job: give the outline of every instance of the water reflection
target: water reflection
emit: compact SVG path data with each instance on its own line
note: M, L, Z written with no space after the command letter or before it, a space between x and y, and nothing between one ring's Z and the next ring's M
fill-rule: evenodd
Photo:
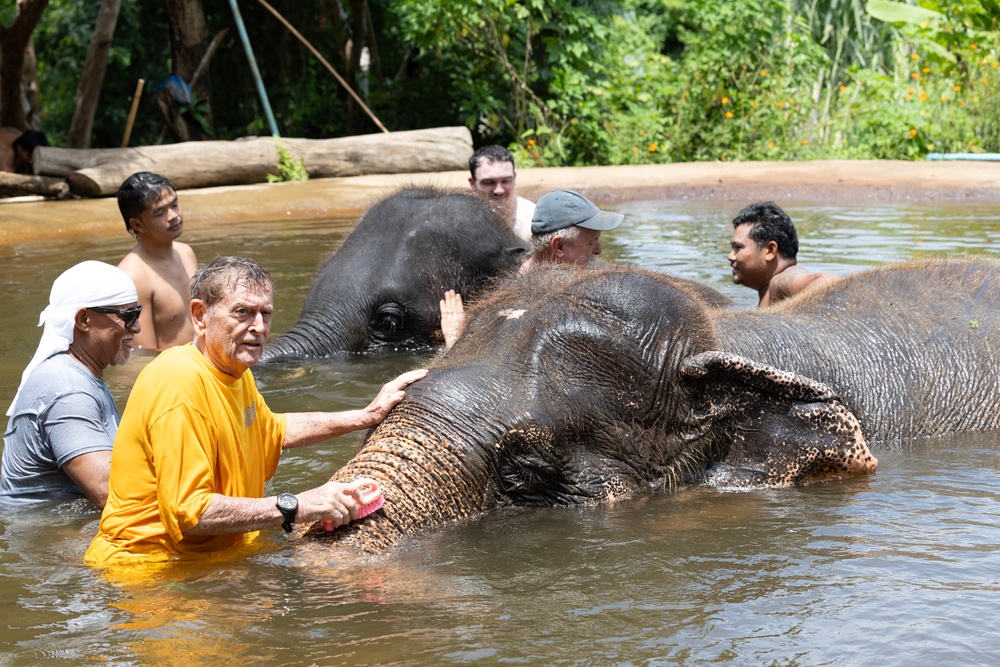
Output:
M98 513L84 503L69 503L0 515L0 648L9 664L193 664L286 665L601 664L906 664L937 661L989 664L1000 660L1000 635L991 619L1000 611L1000 439L993 434L918 441L899 451L879 452L880 470L871 477L778 492L737 493L702 490L633 499L608 507L584 509L514 509L451 526L406 544L390 557L336 568L318 546L294 547L280 531L265 531L256 550L214 563L168 567L113 577L83 566L80 559L97 527ZM869 205L844 207L783 202L802 235L801 263L842 276L873 264L929 255L1000 254L1000 207L981 204L950 206ZM732 284L725 256L737 205L697 202L631 202L617 208L627 214L625 225L603 237L604 257L703 281L750 307L757 301L752 291ZM277 279L275 332L293 324L317 265L348 233L353 217L301 222L187 225L184 236L204 263L217 254L245 254L262 263ZM7 328L0 346L0 402L8 401L41 333L35 326L53 278L74 262L90 257L115 263L132 245L123 231L60 244L47 240L0 245ZM427 361L428 354L390 354L276 366L257 373L262 390L274 410L343 409L365 405L385 380ZM308 489L324 481L357 450L362 435L354 434L286 454L269 489ZM111 369L108 378L120 407L146 357L137 356L126 367Z

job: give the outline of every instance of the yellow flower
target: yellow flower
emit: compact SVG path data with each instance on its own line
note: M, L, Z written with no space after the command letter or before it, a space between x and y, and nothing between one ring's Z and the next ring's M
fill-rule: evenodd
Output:
M721 100L721 104L724 105L725 105L729 104L730 100L728 97L723 97Z
M807 145L808 143L808 139L802 139L801 141L802 145Z
M651 152L656 152L657 150L657 144L655 143L650 143L648 149Z
M769 141L768 144L768 148L772 148L772 150L775 146L775 142L771 141Z
M915 94L915 89L913 88L909 88L906 90L907 94L911 94L909 95Z
M967 144L968 147L972 147L973 146L973 142L972 141L968 141Z
M779 108L783 107L783 103L779 101L779 102L776 103L776 106Z
M940 97L940 101L942 102L946 102L950 99L945 95L943 95Z
M535 140L533 139L529 139L527 143L528 143L528 146L532 146L535 144Z
M766 77L768 76L768 72L766 70L762 70L760 73L761 78L762 77Z
M920 92L918 96L918 97L921 101L925 101L929 98L928 97L926 92Z
M727 154L723 154L720 159L724 161L727 160L728 155Z
M926 74L930 72L930 68L928 67L924 67L923 69L922 67L922 72Z
M978 45L974 43L972 45L971 43L969 48L973 50L977 50L978 49Z
M752 101L750 104L752 108L756 108L758 105L759 104L755 101Z
M991 67L995 69L998 67L998 63L996 62L992 62L991 65Z
M910 136L912 137L916 137L917 133L917 130L911 128L909 131Z
M910 74L913 79L918 79L920 78L920 74L916 72L914 72Z
M847 89L848 88L844 85L840 85L839 88L840 92L845 92Z
M961 86L957 85L953 87L953 90L956 92L960 92L961 90Z
M959 100L959 104L962 106L965 106L965 101L963 100Z
M904 100L908 102L912 100L912 98L908 95L904 97Z
M981 60L979 63L980 66L985 66L987 63L987 61L985 60Z
M730 111L726 111L725 114L724 114L727 119L733 118L733 113Z
M920 59L920 57L918 54L914 53L913 52L910 56L912 60L916 60L915 61Z
M981 80L982 83L984 84L988 83L988 79L985 77L984 76Z
M638 150L639 150L637 146L633 146L632 149L633 152L638 152Z

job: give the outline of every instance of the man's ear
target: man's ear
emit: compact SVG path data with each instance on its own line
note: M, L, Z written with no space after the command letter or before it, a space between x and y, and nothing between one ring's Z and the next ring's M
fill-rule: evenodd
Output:
M207 315L208 309L203 301L192 298L189 305L191 319L196 336L205 330L207 326Z
M766 261L772 261L778 258L778 247L776 241L772 240L766 244L765 249L765 257Z
M476 182L475 178L469 176L468 181L470 185L473 189L477 189L476 186Z
M549 248L553 257L558 258L562 258L564 254L564 239L558 235L554 235L549 242Z
M80 308L74 315L75 328L85 332L89 331L92 327L90 311L85 308Z
M144 231L143 227L143 223L141 219L133 217L129 219L129 225L133 232L137 233L140 231Z

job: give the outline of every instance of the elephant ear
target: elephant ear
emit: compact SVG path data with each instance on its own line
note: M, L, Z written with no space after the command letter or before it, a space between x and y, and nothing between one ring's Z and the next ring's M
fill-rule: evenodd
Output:
M711 350L683 360L680 369L681 381L687 384L696 397L695 420L717 435L721 432L725 440L719 444L720 459L708 472L707 482L714 486L745 487L785 487L826 478L871 474L878 463L867 447L857 419L840 401L831 388L819 382L736 355Z

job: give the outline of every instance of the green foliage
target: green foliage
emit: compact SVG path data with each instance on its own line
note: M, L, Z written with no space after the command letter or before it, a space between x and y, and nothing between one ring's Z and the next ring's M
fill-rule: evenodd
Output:
M367 78L371 108L391 130L465 123L477 142L509 145L520 166L631 164L699 160L789 160L827 158L920 158L930 152L1000 151L1000 79L996 63L1000 44L1000 0L503 0L368 0L366 35L353 36L352 3L275 3L277 8L343 74L347 40L362 39L377 56ZM283 136L326 137L375 129L365 116L353 122L347 95L325 68L259 3L245 3L241 9L269 98ZM95 126L95 146L118 145L137 78L148 81L131 143L154 143L164 123L152 94L171 71L168 29L161 0L123 2ZM98 3L51 0L35 37L45 129L58 144L67 129ZM241 44L232 30L211 62L211 110L201 99L190 112L213 126L219 139L269 134ZM226 3L204 3L209 35L233 24Z
M267 174L267 180L269 183L293 181L301 181L308 180L309 176L302 159L294 159L284 142L276 138L275 142L279 155L279 159L276 165L279 174Z

